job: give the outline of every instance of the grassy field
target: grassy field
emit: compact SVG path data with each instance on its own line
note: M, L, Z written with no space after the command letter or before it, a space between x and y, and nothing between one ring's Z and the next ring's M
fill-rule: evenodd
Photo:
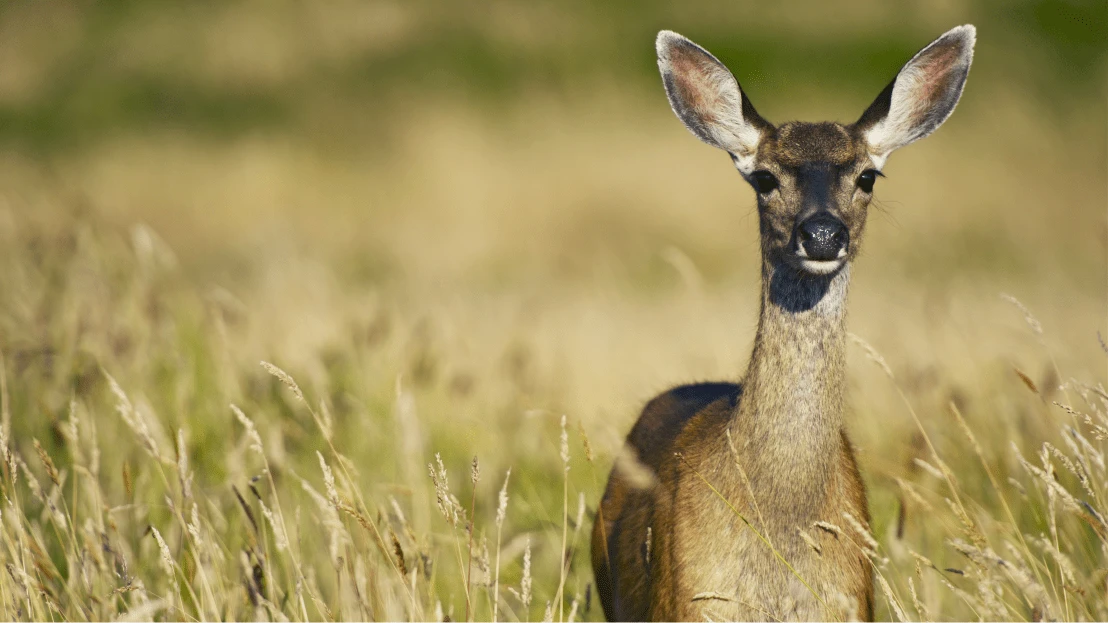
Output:
M398 619L601 620L587 552L593 513L623 436L648 398L678 382L742 378L757 321L758 256L755 199L725 158L690 137L670 113L653 66L652 33L667 26L703 42L733 67L760 111L771 120L856 117L913 51L954 24L976 22L980 41L962 105L940 132L890 159L852 283L848 424L869 489L879 618L886 620L1103 620L1108 618L1108 323L1108 229L1103 7L1095 3L982 1L963 4L857 2L831 11L812 1L758 15L697 1L680 10L661 2L317 3L25 4L0 9L0 563L0 617L10 619Z

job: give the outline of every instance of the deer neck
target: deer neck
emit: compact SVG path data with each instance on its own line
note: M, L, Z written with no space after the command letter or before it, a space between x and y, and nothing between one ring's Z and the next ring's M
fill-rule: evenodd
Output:
M825 500L828 479L841 452L845 370L845 314L850 264L833 275L815 276L766 262L763 267L762 302L757 335L741 399L731 421L731 434L739 460L759 507L791 522L811 516Z

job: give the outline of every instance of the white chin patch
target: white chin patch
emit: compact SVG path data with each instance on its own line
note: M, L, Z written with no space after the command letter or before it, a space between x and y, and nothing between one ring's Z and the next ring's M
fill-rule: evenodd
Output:
M800 263L803 268L810 273L823 275L831 273L839 269L844 263L844 259L838 259L826 261L820 261L807 259L803 259Z

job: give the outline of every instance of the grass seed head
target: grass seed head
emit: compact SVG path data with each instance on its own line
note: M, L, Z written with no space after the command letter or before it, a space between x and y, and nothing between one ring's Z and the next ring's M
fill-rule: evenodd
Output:
M160 450L150 431L144 416L139 412L113 377L105 371L102 372L108 381L110 389L117 399L116 410L127 425L140 440L147 451L152 457L160 461L161 457Z
M298 385L290 375L280 368L266 361L261 361L260 364L267 372L278 379L289 388L300 401L307 405L305 397Z
M287 550L289 545L287 536L281 524L270 509L260 497L258 501L261 507L262 512L270 526L274 537L274 541L278 551L283 552Z
M178 581L176 576L173 558L169 548L159 531L155 527L150 526L151 531L158 544L163 570L170 579L174 594L179 595L180 589Z
M569 462L570 460L568 439L567 426L567 419L565 415L562 415L561 420L560 447L560 454L563 464L565 472L568 472L570 468Z
M35 499L46 505L46 497L39 482L22 458L17 454L13 452L15 459L23 473L27 481L28 487Z
M183 499L187 500L192 498L192 486L193 478L189 471L188 464L188 454L183 429L178 429L177 440L177 461L176 466Z
M187 525L187 529L190 535L198 546L202 544L202 541L200 531L200 524L198 506L196 502L192 503L190 515L190 520Z
M797 528L798 533L801 538L817 556L822 556L822 548L807 532L800 528Z
M523 562L523 569L520 590L521 595L520 599L523 605L525 611L528 609L532 601L532 586L531 563L532 558L530 538L529 536L526 541Z
M244 414L240 408L231 403L230 407L236 418L245 429L250 443L250 449L262 456L264 456L262 440L254 423Z
M577 425L579 434L581 438L586 461L589 463L593 463L593 454L590 442L583 425L581 421L577 421Z
M1013 296L1005 293L1000 296L1001 298L1014 306L1023 313L1025 321L1034 334L1039 337L1043 337L1043 328L1039 321L1023 303Z
M899 621L910 621L899 602L896 598L890 586L882 573L875 573L877 580L882 591L897 617Z
M323 473L324 481L327 493L332 505L337 508L340 504L340 499L336 488L336 484L334 474L321 453L318 450L316 453Z
M819 528L833 535L837 538L841 537L843 533L842 529L836 525L825 521L817 521L813 523L813 527Z
M861 347L865 351L867 358L879 366L888 378L895 381L895 377L890 367L883 356L872 346L866 341L856 334L848 333L849 337L853 342Z
M507 489L509 480L511 473L511 468L509 467L506 473L504 483L498 497L498 504L496 516L496 524L498 528L502 527L505 519L509 498Z
M60 486L59 473L53 461L43 448L37 438L33 438L33 445L44 467L51 482L56 486Z
M438 467L438 471L433 464L428 463L428 471L434 487L436 496L436 503L440 512L452 527L457 527L459 520L459 513L460 505L449 490L448 476L440 454L436 453L435 457Z

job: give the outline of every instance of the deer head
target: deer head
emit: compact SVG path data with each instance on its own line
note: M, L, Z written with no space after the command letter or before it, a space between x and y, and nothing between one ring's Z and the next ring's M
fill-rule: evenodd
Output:
M855 123L848 125L832 122L788 122L776 127L760 116L730 71L705 49L676 33L662 30L657 39L658 63L671 107L685 126L703 142L728 152L739 172L757 193L764 260L775 266L792 266L801 275L830 275L857 256L875 183L891 152L932 133L949 117L958 102L970 68L976 32L971 24L949 30L910 59Z

